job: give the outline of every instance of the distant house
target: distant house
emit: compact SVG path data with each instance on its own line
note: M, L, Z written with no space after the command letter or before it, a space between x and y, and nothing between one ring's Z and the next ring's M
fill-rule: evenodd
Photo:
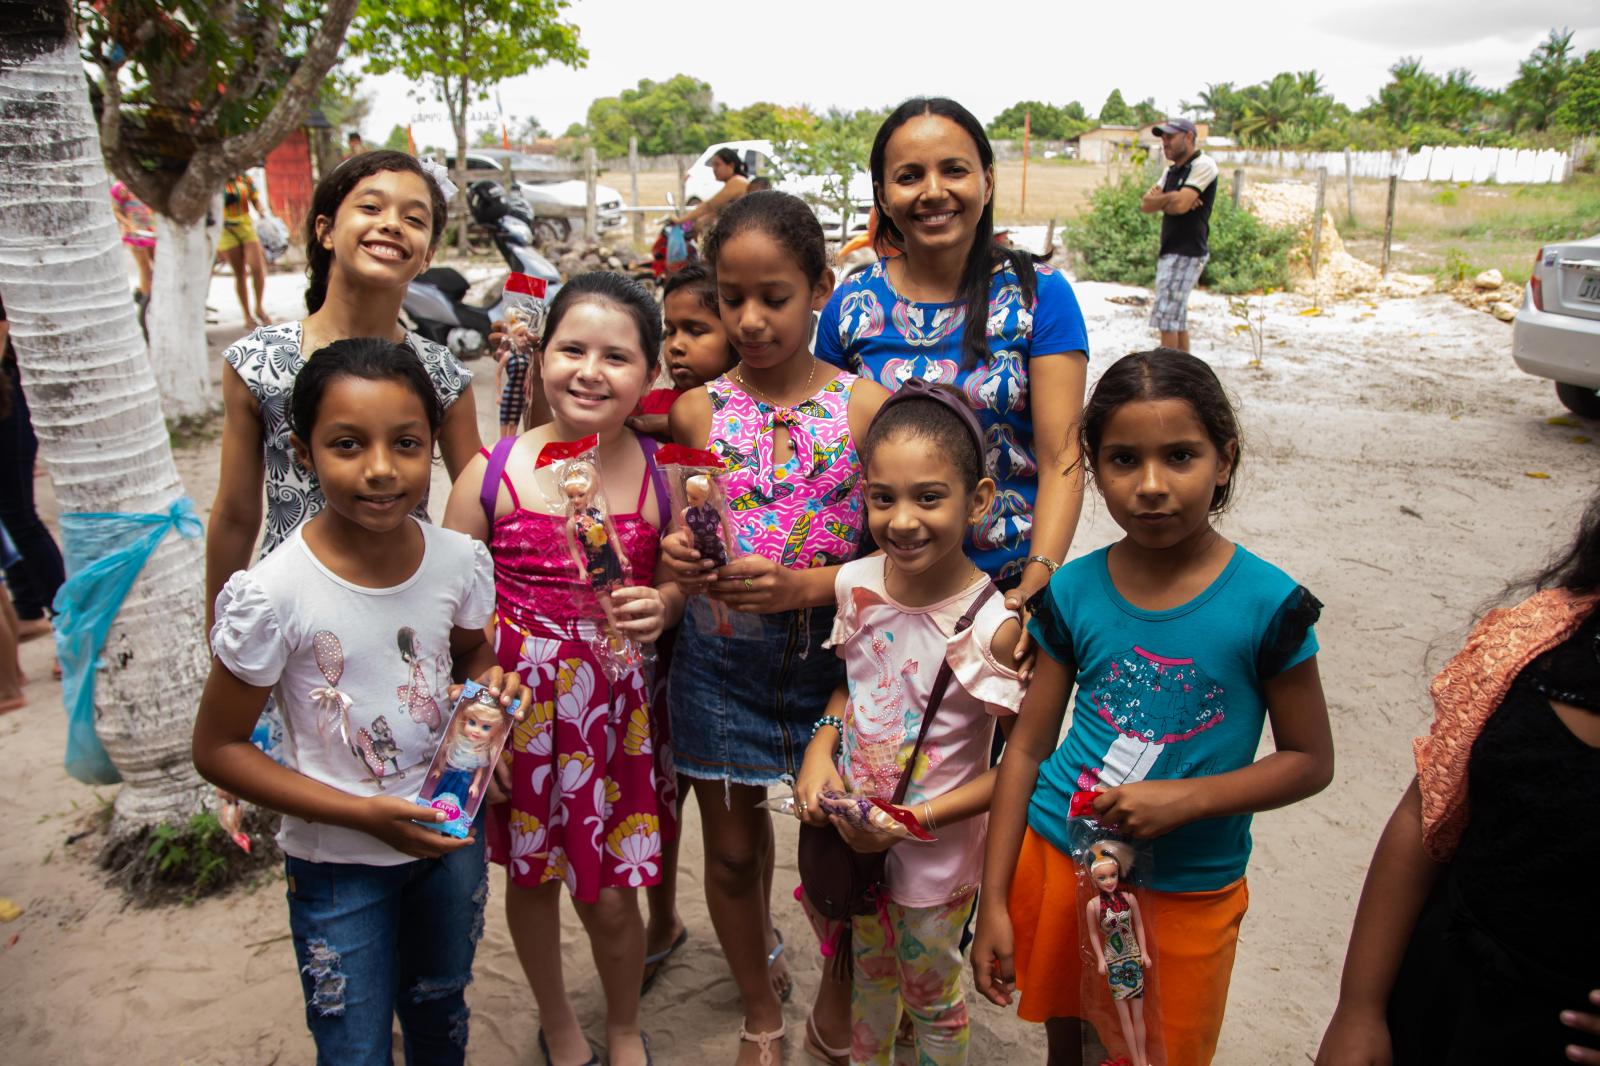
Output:
M1159 122L1144 126L1118 125L1102 125L1081 134L1075 139L1078 158L1083 161L1105 164L1119 158L1126 158L1139 148L1149 152L1160 152L1160 138L1151 132ZM1209 135L1209 123L1199 122L1197 126L1197 141L1204 146Z

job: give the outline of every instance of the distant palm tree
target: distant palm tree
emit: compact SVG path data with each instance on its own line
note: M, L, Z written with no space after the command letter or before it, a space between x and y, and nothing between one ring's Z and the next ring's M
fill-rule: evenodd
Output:
M1305 101L1298 78L1291 73L1280 73L1264 85L1252 86L1243 91L1244 101L1242 114L1234 126L1234 132L1243 144L1273 146L1286 143L1304 136Z

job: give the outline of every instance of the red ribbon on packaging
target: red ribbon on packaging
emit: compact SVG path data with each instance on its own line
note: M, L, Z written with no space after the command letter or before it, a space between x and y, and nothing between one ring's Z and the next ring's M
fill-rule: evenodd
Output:
M547 283L545 279L519 273L512 273L508 277L504 287L504 292L524 294L543 300L547 291Z
M666 444L657 449L655 460L658 466L674 465L707 468L724 469L724 462L718 454L710 450L694 449L675 444Z
M536 461L536 468L541 468L562 461L580 456L584 453L598 447L598 435L592 434L577 441L563 442L550 442L543 446Z
M1096 791L1078 790L1071 795L1069 806L1069 817L1095 817L1094 802L1101 793Z
M873 796L870 801L877 809L882 811L905 828L914 839L921 841L931 841L936 839L923 828L916 816L908 810L898 807Z

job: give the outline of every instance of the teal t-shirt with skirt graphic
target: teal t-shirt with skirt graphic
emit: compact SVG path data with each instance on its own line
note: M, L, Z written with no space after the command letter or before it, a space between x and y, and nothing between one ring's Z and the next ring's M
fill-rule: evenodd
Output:
M1064 853L1069 853L1068 814L1072 793L1142 781L1218 775L1246 766L1255 759L1266 715L1263 682L1315 655L1318 645L1313 627L1322 604L1284 572L1238 545L1222 573L1194 599L1170 610L1144 611L1123 598L1111 581L1106 547L1064 565L1040 594L1029 630L1045 652L1074 671L1077 687L1070 728L1059 749L1042 765L1029 808L1029 825ZM1154 841L1148 885L1167 892L1211 891L1225 887L1244 875L1251 848L1249 814L1194 821Z

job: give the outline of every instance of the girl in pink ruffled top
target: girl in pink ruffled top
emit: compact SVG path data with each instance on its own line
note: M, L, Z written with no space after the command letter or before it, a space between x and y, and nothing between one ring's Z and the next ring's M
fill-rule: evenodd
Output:
M812 825L833 825L858 853L888 850L886 904L874 914L854 918L846 941L824 928L824 943L850 944L853 979L850 1049L817 1046L828 1061L888 1062L903 1009L916 1036L916 1062L941 1066L965 1063L970 1024L962 988L962 933L981 877L987 816L995 778L989 756L996 721L1008 732L1023 688L1014 652L1023 629L964 550L969 528L982 520L994 498L995 482L985 475L981 430L960 393L914 379L885 402L861 449L866 468L867 523L882 553L843 565L837 576L838 612L830 644L845 661L847 677L815 728L796 786L797 813ZM832 789L891 801L903 772L910 777L900 818L914 817L935 839L918 841L891 827L861 829L822 809L821 793ZM913 763L908 768L941 665L950 665L948 685ZM977 605L969 626L958 624ZM808 1043L821 1045L813 1027Z

